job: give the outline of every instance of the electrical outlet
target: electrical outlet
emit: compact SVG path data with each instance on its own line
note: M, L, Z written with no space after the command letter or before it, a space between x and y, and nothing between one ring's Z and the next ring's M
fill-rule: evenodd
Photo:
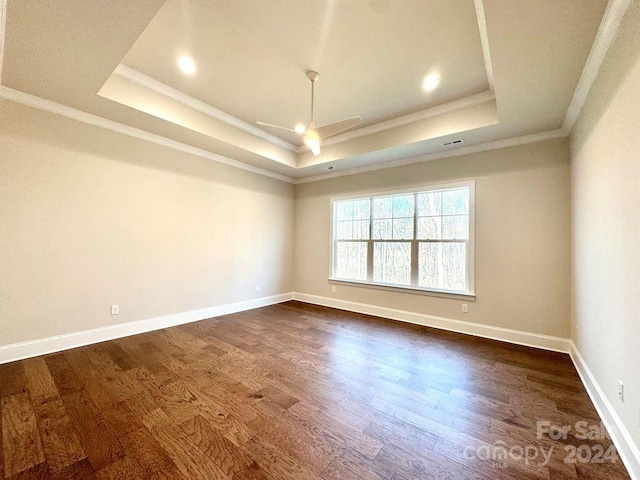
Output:
M468 305L466 304L462 304L461 307L461 311L464 313L468 313Z
M622 381L618 381L618 394L620 401L624 403L624 385Z
M332 286L331 289L332 293L335 293L336 291L336 286Z
M119 315L119 305L111 305L111 315Z
M256 292L259 292L257 293L261 292L261 287L262 286L258 285L256 287Z

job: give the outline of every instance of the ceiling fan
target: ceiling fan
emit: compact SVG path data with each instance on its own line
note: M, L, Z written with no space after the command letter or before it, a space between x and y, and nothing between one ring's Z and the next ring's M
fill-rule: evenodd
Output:
M320 146L320 141L351 128L358 126L362 123L361 117L357 116L342 120L329 124L318 127L314 125L314 86L319 77L318 73L314 71L308 71L306 75L311 82L311 120L307 129L303 131L257 121L259 125L286 130L304 135L303 140L315 157L321 153Z

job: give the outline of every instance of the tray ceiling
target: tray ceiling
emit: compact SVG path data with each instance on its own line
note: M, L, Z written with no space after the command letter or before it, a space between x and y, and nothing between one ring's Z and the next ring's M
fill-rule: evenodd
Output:
M207 155L292 178L315 176L331 167L335 171L394 162L407 157L451 151L460 145L442 146L449 140L461 138L465 147L510 138L560 130L605 10L607 0L542 0L530 3L519 0L281 0L277 1L251 0L151 0L144 2L85 0L62 0L36 3L7 0L2 87L49 101L174 142ZM321 72L316 91L316 124L328 123L358 114L364 119L361 127L322 142L322 154L315 158L302 144L300 135L257 125L258 120L290 127L310 121L310 85L304 73L311 69ZM193 75L183 75L176 63L184 54L194 59L197 69ZM433 72L441 78L440 86L431 93L421 89L422 79Z

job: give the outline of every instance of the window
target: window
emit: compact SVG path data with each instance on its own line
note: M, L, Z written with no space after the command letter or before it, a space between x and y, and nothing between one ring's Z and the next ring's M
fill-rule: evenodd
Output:
M425 188L414 191L375 195L365 197L333 200L332 233L332 271L331 280L335 280L456 294L473 295L473 221L474 185L472 181L466 183Z

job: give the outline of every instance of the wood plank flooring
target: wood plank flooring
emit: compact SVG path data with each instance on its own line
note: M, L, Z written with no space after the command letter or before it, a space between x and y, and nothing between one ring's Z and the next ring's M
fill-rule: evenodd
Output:
M621 460L610 462L610 439L579 439L581 424L599 426L600 420L567 356L295 302L277 305L94 345L0 366L0 478L105 479L358 479L362 480L529 479L629 479ZM566 438L554 439L554 431L537 434L540 420L554 426L570 425Z

